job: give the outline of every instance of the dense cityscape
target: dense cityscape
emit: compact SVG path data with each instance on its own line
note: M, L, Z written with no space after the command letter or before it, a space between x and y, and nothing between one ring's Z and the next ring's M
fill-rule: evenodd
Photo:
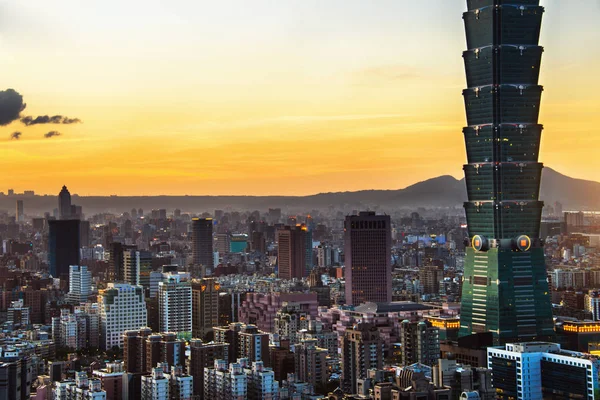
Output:
M235 400L485 400L600 399L600 213L583 206L577 209L540 199L543 165L539 160L542 131L539 116L543 87L538 83L543 49L538 43L544 10L539 1L468 0L464 20L468 48L463 52L467 85L463 92L467 123L463 129L466 151L464 209L449 205L364 204L359 201L304 206L300 200L292 204L240 205L257 199L240 199L211 208L159 197L166 205L144 210L149 199L108 197L90 207L74 201L91 201L72 194L66 185L56 190L57 196L38 196L33 190L0 192L0 202L15 208L0 210L0 399L38 400L129 399L156 400L196 399ZM82 122L56 115L54 122L23 117L22 124ZM433 194L443 200L448 193L434 186Z

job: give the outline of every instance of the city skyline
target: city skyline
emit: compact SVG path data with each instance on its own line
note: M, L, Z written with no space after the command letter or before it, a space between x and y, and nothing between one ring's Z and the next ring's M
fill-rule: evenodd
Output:
M260 0L250 6L232 1L218 3L178 1L167 6L151 1L140 11L133 2L114 11L115 2L108 1L92 9L64 0L46 9L37 2L1 5L0 55L5 79L1 90L12 88L22 95L27 106L21 116L65 115L84 122L60 125L14 123L0 127L0 166L9 171L5 185L19 191L29 189L52 194L65 183L80 195L225 194L296 194L367 189L394 189L446 173L461 178L461 166L466 158L459 131L465 123L460 92L465 85L460 52L466 47L461 22L449 17L467 9L462 0L428 2L425 6L391 0L374 3L333 1L325 5L311 1L290 1L282 5ZM540 161L564 174L592 180L600 161L594 157L597 100L593 97L599 84L592 76L600 59L594 49L600 35L594 24L600 11L598 1L583 0L586 13L560 7L560 0L549 0L540 42L546 49L540 83L545 86L540 119L545 124ZM29 26L24 36L17 29L20 25ZM60 132L60 137L43 138L51 132ZM19 140L10 136L20 131Z

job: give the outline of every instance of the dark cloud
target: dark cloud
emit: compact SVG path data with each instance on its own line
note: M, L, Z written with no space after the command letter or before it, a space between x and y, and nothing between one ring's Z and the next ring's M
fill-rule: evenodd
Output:
M51 116L45 115L43 116L38 116L36 117L28 116L21 118L21 122L27 126L35 125L40 124L73 124L83 122L77 118L71 118L64 116L59 115Z
M0 126L5 126L20 118L20 113L26 108L26 104L23 101L23 97L19 93L12 89L8 89L0 92Z
M13 132L10 136L11 140L19 140L21 138L22 132L16 131L17 132Z
M51 138L56 136L60 136L61 134L60 132L56 131L50 131L43 136L46 138Z

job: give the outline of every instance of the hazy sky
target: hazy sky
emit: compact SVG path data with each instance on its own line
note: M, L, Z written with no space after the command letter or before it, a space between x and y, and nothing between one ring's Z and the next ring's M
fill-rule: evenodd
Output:
M12 88L22 94L27 105L23 115L62 115L83 120L83 124L24 126L17 122L0 128L1 191L32 189L45 193L58 193L63 183L78 194L296 194L376 188L399 188L442 173L461 177L465 154L461 130L466 121L461 91L465 84L461 53L466 47L461 15L465 8L465 0L95 0L0 0L0 90ZM545 126L541 161L561 172L581 178L599 180L600 70L600 2L596 0L547 0L541 44L545 46L541 80L544 87L541 121ZM57 130L63 135L44 140L45 132ZM22 131L21 140L9 139L14 131Z

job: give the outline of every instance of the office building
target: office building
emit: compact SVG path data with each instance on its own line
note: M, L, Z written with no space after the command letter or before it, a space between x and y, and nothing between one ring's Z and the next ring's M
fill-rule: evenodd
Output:
M596 392L600 387L598 376L600 363L597 357L586 354L563 350L560 345L554 343L538 342L527 342L519 344L507 344L502 348L488 348L488 368L492 370L492 384L496 389L499 399L531 400L576 398L594 400Z
M55 278L60 278L68 288L69 267L72 265L80 265L80 245L79 220L49 220L48 254L50 270L50 274Z
M59 218L62 220L67 220L71 218L71 196L66 186L63 186L58 196L58 204Z
M214 278L206 278L199 280L193 280L191 284L192 290L192 336L195 338L205 338L207 334L212 332L214 326L219 326L219 295L220 285Z
M192 221L192 254L194 266L199 266L203 267L203 271L208 271L212 273L214 269L213 246L213 218L194 218Z
M192 288L190 282L179 274L167 274L163 282L159 282L158 289L160 329L163 332L188 333L192 333Z
M25 221L24 210L24 204L23 200L17 200L16 203L16 215L15 219L17 223L22 223Z
M205 368L212 367L215 361L220 359L225 360L229 360L229 351L230 345L227 343L220 343L216 342L208 343L204 343L199 339L192 339L190 343L190 357L188 367L188 373L194 377L194 394L201 397L204 392L204 374Z
M539 6L539 1L515 1L508 5L503 1L468 1L468 11L463 14L465 24L468 50L463 53L468 88L463 91L467 120L464 132L468 162L464 167L468 198L464 206L468 225L469 245L466 250L462 294L460 336L483 332L493 332L497 343L517 342L549 337L554 335L551 304L548 288L543 244L539 238L543 202L538 199L543 165L538 161L542 126L538 121L542 88L538 83L543 48L538 45L544 7Z
M278 256L278 274L280 279L300 279L309 275L312 269L312 237L311 233L305 225L298 225L293 227L287 226L277 230Z
M296 376L299 381L306 382L316 388L325 388L328 379L327 368L327 362L328 350L317 346L317 339L305 340L294 346L295 372Z
M115 347L123 347L123 334L127 331L138 329L147 325L147 313L143 287L118 283L108 283L107 289L101 290L99 294L98 300L100 311L100 348L103 350L109 350Z
M135 252L135 246L127 246L120 242L112 242L109 246L109 280L116 282L125 282L125 273L124 266L125 268L124 253L125 251L134 250Z
M378 330L375 325L361 323L356 325L351 329L346 330L341 340L341 359L342 369L341 384L342 388L345 393L358 393L357 383L359 379L364 379L368 378L368 370L373 368L378 369L383 369L383 362L384 346Z
M143 287L145 296L150 290L150 275L152 271L152 253L147 251L129 250L123 250L123 277L124 282L133 285L139 285Z
M87 301L91 291L92 276L87 266L81 266L74 265L70 266L69 281L69 289L68 298L71 303L76 304L83 303Z
M439 358L440 352L439 331L437 327L433 327L430 321L411 322L405 319L400 325L400 334L399 332L401 347L401 363L406 366L418 363L430 366L434 365Z
M377 215L373 212L360 212L358 216L352 215L346 217L344 226L345 262L345 300L348 305L359 305L366 302L392 302L391 243L391 228L390 217L386 215Z

